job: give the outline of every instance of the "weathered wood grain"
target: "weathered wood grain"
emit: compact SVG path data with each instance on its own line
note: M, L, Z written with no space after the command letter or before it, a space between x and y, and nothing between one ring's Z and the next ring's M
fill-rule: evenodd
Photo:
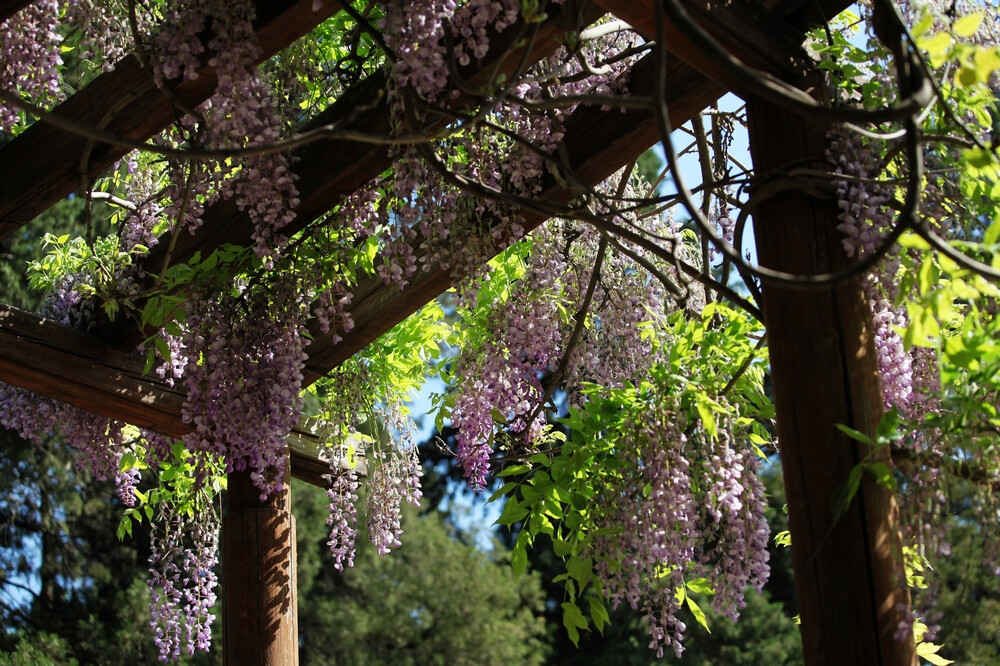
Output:
M840 423L873 436L881 414L882 401L870 313L861 277L836 288L796 289L765 283L763 298L778 435L787 502L805 663L814 666L849 664L882 664L886 666L910 666L916 662L912 638L901 642L893 637L908 608L908 594L900 585L901 548L897 509L892 493L866 477L846 513L836 519L830 503L855 466L864 461L890 463L888 447L872 448L846 436L835 427ZM837 227L839 210L834 200L814 198L805 192L789 191L762 202L754 212L756 246L761 266L803 275L834 272L848 266ZM761 174L799 160L823 161L827 128L754 101L749 106L751 148L755 169Z

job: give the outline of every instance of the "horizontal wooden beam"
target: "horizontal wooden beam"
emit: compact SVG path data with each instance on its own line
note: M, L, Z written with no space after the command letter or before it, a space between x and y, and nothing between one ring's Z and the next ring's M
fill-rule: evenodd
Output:
M127 148L94 142L46 123L43 118L0 150L0 240L14 233L32 219L80 187L83 180L93 178L128 152ZM177 116L172 101L155 86L151 75L133 55L119 61L114 70L102 75L54 109L52 114L84 125L96 127L136 140L143 140L167 127ZM271 57L341 8L339 2L324 0L314 12L314 0L257 0L254 25L261 50L258 61ZM178 82L173 91L179 101L191 106L197 106L215 91L217 78L214 68L205 65L194 80Z
M182 387L169 387L157 377L143 374L144 359L135 354L124 353L103 343L93 336L7 305L0 305L0 381L28 390L107 417L119 420L172 437L180 438L192 431L191 425L182 422L181 411L186 396ZM295 477L316 485L323 485L322 475L330 472L330 464L319 456L320 443L317 437L303 428L292 433L289 443L292 472Z
M181 437L192 429L179 421L185 392L178 388L171 388L157 378L143 375L143 359L133 354L127 354L103 344L94 336L3 304L0 308L0 381L44 395L93 412L114 418L173 437Z

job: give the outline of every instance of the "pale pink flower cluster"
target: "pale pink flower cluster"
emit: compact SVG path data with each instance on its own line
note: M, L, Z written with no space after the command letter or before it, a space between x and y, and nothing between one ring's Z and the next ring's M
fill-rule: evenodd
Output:
M189 450L216 456L225 461L227 471L249 469L255 486L260 490L262 499L281 490L287 451L286 438L298 419L303 404L300 396L305 360L303 329L304 309L300 307L293 286L287 283L246 293L239 298L227 293L207 299L192 298L188 304L184 342L187 363L184 373L184 384L188 391L181 417L196 430L184 438Z
M458 459L473 488L485 486L498 412L506 429L522 434L530 446L546 411L538 407L553 373L564 363L563 356L569 353L560 383L576 402L581 382L592 382L611 388L641 379L658 357L649 335L644 335L646 322L660 320L674 307L664 286L627 256L608 247L583 331L572 350L566 349L590 284L600 245L600 234L588 225L554 220L533 231L526 275L513 285L508 300L491 304L488 328L496 333L477 348L464 348L455 366L458 390L450 419L457 428ZM668 232L669 221L648 221L659 232ZM677 278L674 267L661 266L663 272Z
M360 483L356 469L349 467L345 469L334 469L330 475L326 492L329 502L327 507L328 513L326 522L330 530L328 544L336 569L342 572L345 562L348 567L353 567L354 563L357 529L357 506Z
M610 504L602 509L598 527L590 549L606 597L617 607L622 601L643 612L649 624L650 646L661 658L665 648L672 647L678 656L682 653L685 624L678 616L681 606L676 591L691 580L706 578L715 590L714 607L735 622L744 603L743 594L749 586L760 592L769 574L767 545L769 532L764 515L764 489L757 476L760 466L752 453L735 448L728 419L721 420L718 440L708 436L701 424L689 428L675 397L664 396L651 406L646 419L629 427L627 445L620 451L621 473L603 492Z
M59 48L62 40L57 31L59 16L59 4L57 0L39 0L29 4L0 25L0 87L7 91L16 91L30 102L44 106L59 100L61 93L61 77L58 69L62 62ZM9 132L19 121L19 109L0 101L0 133Z
M218 80L215 94L197 108L203 122L191 117L184 117L175 129L174 141L212 149L230 149L271 144L280 139L283 131L283 110L271 87L257 72L254 63L260 52L252 25L255 10L251 1L241 0L237 2L184 2L173 5L156 35L156 72L162 85L175 78L195 78L202 67L201 59L211 54L206 64L215 69ZM270 263L288 240L281 232L295 216L294 210L299 201L287 155L282 153L238 157L227 161L194 162L189 165L173 165L168 195L173 203L164 213L192 231L201 225L205 209L220 198L233 198L240 210L246 212L254 226L252 237L258 255ZM206 45L201 42L201 34L210 25L213 34Z
M218 545L219 523L212 507L205 507L189 516L178 514L170 504L159 506L160 522L151 530L151 553L149 558L150 624L154 632L160 661L177 661L183 648L190 655L197 650L209 651L211 643L211 625L214 619L211 609L216 600L215 589L218 580L214 570L218 560Z

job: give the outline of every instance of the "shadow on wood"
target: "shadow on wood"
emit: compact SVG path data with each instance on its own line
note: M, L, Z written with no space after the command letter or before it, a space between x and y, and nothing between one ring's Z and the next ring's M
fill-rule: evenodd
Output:
M248 471L230 473L223 526L223 570L222 575L224 663L234 666L255 665L265 666L294 665L298 663L295 527L290 510L290 494L289 473L285 469L285 489L262 502Z

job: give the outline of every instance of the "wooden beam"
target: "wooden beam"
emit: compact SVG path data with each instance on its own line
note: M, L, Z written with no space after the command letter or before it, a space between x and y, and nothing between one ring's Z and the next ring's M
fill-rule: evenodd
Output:
M682 3L689 14L728 50L745 64L787 81L799 80L809 70L811 63L802 48L803 30L786 22L776 13L760 3L730 3L723 6L706 0L687 0ZM752 92L747 79L734 76L714 59L706 55L686 30L666 19L662 25L663 41L668 50L711 79L742 95ZM608 11L627 23L649 40L655 40L657 35L653 0L594 0Z
M0 23L1 23L19 11L30 3L30 0L0 0Z
M433 268L428 272L420 272L414 276L409 287L403 291L376 278L365 278L356 290L350 309L354 327L350 332L339 331L342 341L333 344L331 335L317 335L308 349L309 357L305 374L307 382L311 382L338 365L452 285L450 275L439 268ZM653 116L644 110L610 114L590 106L578 111L567 123L564 147L576 175L591 185L597 184L648 149L660 137ZM682 124L724 94L723 88L682 63L675 61L668 65L666 90L672 123ZM653 56L647 56L633 67L629 87L630 93L640 96L653 94L655 63ZM578 194L550 178L538 198L555 203L565 203ZM524 212L524 227L528 232L543 222L546 216L531 212Z
M0 305L0 381L28 390L107 417L119 420L172 437L180 438L192 431L191 425L181 422L181 411L185 397L184 388L168 386L156 377L143 374L144 359L137 355L125 353L107 345L91 335L6 305ZM319 456L319 439L304 430L297 430L290 436L289 449L293 476L315 485L325 487L322 476L330 471L329 463Z
M909 666L916 663L913 640L896 641L894 634L906 615L910 600L902 583L902 558L897 509L892 493L866 476L845 515L836 520L830 508L834 494L859 462L890 462L888 447L873 448L849 438L835 427L841 423L872 436L883 410L869 307L860 278L836 288L793 289L767 283L763 293L780 453L785 484L803 648L806 665L877 664L884 666ZM818 200L805 192L788 191L764 201L753 211L757 253L762 266L798 274L818 274L836 271L848 266L837 227L839 210L834 199ZM751 151L757 174L811 161L823 169L827 128L758 102L749 103Z
M284 489L262 502L247 470L228 474L222 534L223 663L231 666L295 666L298 662L298 643L295 523L291 511L291 486L286 469Z
M0 380L112 418L117 418L178 438L192 430L180 421L183 392L142 374L143 359L117 350L91 335L59 325L9 306L0 306ZM333 368L450 286L450 275L438 269L416 276L410 289L402 292L375 279L367 279L359 289L351 310L356 326L339 344L332 344L332 336L318 336L307 349L306 386ZM568 122L566 148L579 176L594 184L636 157L657 139L651 115L634 111L611 116L596 109L584 109ZM718 97L722 89L686 66L674 62L668 75L671 107L674 122L682 122ZM328 463L318 458L319 444L307 433L301 432L291 450L293 476L322 487L322 475L328 472ZM653 62L649 58L636 65L631 86L635 94L647 94L652 86ZM542 194L565 202L572 194L551 183ZM529 225L536 226L543 219L536 215L530 218Z
M115 350L93 336L47 322L35 316L4 305L5 318L0 317L3 354L9 364L0 366L0 380L32 390L107 416L119 418L178 438L191 430L179 421L184 394L142 375L142 360ZM350 310L356 325L340 344L333 344L331 336L318 336L307 349L306 386L322 376L450 286L450 276L439 268L416 276L411 287L404 292L371 277L363 281ZM567 123L566 150L578 176L595 184L640 154L658 138L651 114L635 111L611 115L594 108L583 108ZM675 61L668 72L670 103L673 122L682 123L717 98L723 90L690 68ZM324 463L315 456L297 455L293 448L293 475L321 486ZM632 93L642 95L652 92L654 64L650 57L633 67ZM551 181L542 194L554 201L567 201L573 194ZM544 219L538 215L528 216L528 227L535 227ZM300 448L300 454L309 449L309 445ZM45 362L46 357L60 361ZM90 369L81 373L81 365Z
M296 186L299 192L299 203L294 209L296 217L282 232L290 235L310 224L334 207L346 197L390 167L391 163L387 145L337 139L317 141L293 151L292 170L297 176ZM197 252L207 255L223 244L249 245L254 228L247 215L239 210L232 199L215 203L206 213L204 223L192 234L181 234L167 257L168 243L160 243L145 261L152 272L158 273L166 260L170 265L187 261ZM387 83L384 73L376 73L344 93L335 103L307 125L303 132L330 126L376 136L391 136L390 107L385 98ZM490 51L481 61L462 69L462 74L470 85L481 86L489 83L486 79L499 64L498 74L510 76L523 59L531 65L552 53L559 46L563 33L574 26L565 25L560 15L551 18L538 27L531 51L525 55L524 47L518 45L523 25L519 23L495 38ZM145 337L130 319L116 322L100 321L97 330L99 336L123 348L133 347ZM600 17L604 12L588 1L578 19L588 24ZM469 101L465 96L449 101L454 109ZM427 130L445 125L443 120Z
M143 376L143 359L109 347L91 335L6 305L0 305L0 381L44 395L93 412L114 418L173 437L181 437L192 429L179 420L184 399L184 390L169 387L154 376Z
M0 150L0 240L12 234L43 211L79 188L84 178L81 164L86 155L86 178L93 178L129 151L125 148L94 142L41 121L37 122ZM54 109L55 115L89 126L99 127L135 140L145 139L167 127L176 118L173 103L155 85L151 75L134 56L128 56L118 63L113 71L103 74ZM261 50L258 62L278 52L338 10L340 5L332 0L324 0L318 10L314 11L314 0L257 0L254 25ZM185 105L196 106L212 94L218 84L214 68L203 66L195 80L178 82L173 92Z

